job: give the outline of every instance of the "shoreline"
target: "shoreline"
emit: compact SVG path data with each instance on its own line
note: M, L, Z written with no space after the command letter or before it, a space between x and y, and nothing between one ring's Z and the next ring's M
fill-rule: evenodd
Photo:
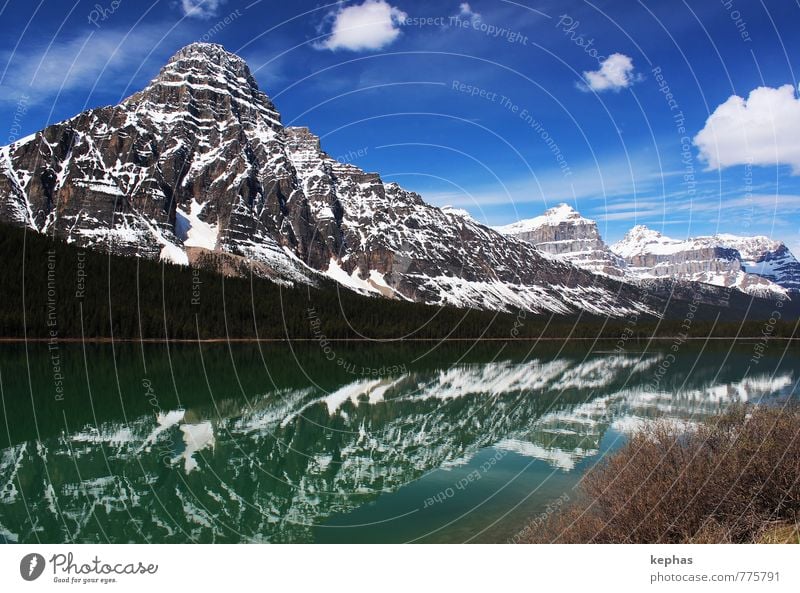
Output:
M640 427L630 434L621 448L604 455L605 461L594 465L581 477L575 500L548 513L530 517L508 543L525 544L604 544L608 545L657 544L800 544L800 524L785 500L795 498L800 485L794 463L798 453L797 422L800 417L800 408L790 400L780 408L760 401L734 404L726 410L704 419L694 427L680 426L663 419ZM730 497L726 509L720 501Z
M109 337L79 338L12 338L0 337L0 344L27 343L96 343L100 344L121 343L143 343L156 344L160 343L181 344L216 343L289 343L302 342L315 343L320 341L315 338L213 338L196 339L174 338L113 338ZM370 343L375 344L429 342L517 342L521 343L540 342L616 342L619 338L611 337L580 337L568 338L550 337L530 338L510 337L506 338L498 337L489 338L476 337L469 338L325 338L326 342L347 343ZM673 341L679 338L683 341L721 341L746 342L763 340L763 336L711 337L656 336L643 338L629 338L627 342ZM769 341L800 342L800 337L789 337L773 336Z

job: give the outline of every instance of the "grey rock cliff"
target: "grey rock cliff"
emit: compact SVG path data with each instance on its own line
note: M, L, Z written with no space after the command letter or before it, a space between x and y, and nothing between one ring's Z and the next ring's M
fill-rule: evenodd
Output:
M557 257L595 273L624 279L627 273L625 261L610 250L602 240L595 221L583 217L569 205L563 203L547 210L543 215L530 219L523 220L496 229L507 236L512 236L533 244L542 252Z

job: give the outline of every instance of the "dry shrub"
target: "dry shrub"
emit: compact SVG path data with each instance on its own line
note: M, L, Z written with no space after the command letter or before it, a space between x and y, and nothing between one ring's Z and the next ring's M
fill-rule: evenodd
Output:
M757 543L768 543L779 544L784 543L800 544L800 524L791 524L779 523L772 526L768 526L758 540Z
M635 434L625 446L587 474L581 484L579 502L553 517L524 540L533 543L746 543L776 540L774 533L796 533L800 510L800 407L736 406L706 423L691 429L664 421L649 424Z

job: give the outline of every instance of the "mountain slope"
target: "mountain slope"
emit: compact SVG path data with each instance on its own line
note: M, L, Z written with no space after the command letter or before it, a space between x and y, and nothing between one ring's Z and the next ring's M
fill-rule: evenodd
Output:
M500 310L569 313L585 310L596 314L620 316L651 310L637 289L545 257L529 243L504 236L473 221L425 204L421 197L348 164L339 163L321 150L318 139L305 128L285 128L271 100L260 90L244 61L215 44L195 43L180 50L145 89L115 106L91 110L0 149L0 218L87 247L185 264L217 254L228 270L248 267L257 274L285 284L317 284L323 274L354 290L427 303Z

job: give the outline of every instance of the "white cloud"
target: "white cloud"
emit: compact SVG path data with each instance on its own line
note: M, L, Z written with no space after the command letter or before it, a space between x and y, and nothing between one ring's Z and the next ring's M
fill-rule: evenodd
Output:
M694 137L694 143L698 147L700 156L712 170L738 165L776 166L780 164L790 164L793 175L800 175L800 101L793 86L785 85L778 88L760 87L751 91L747 99L733 95L715 109L706 122L704 128Z
M599 92L610 90L616 91L631 86L636 80L632 58L620 53L614 53L601 62L598 71L584 71L584 83L578 86L583 90Z
M316 48L334 50L343 49L352 51L375 50L380 49L392 43L400 34L399 26L407 17L406 13L383 0L365 0L363 3L342 8L329 14L327 20L332 20L332 24L329 37L324 41L318 44Z
M468 2L462 2L459 7L459 11L458 18L470 21L472 23L476 23L480 21L481 17L480 13L473 11L470 6Z
M180 6L184 16L203 19L211 18L217 15L220 7L226 0L181 0Z

